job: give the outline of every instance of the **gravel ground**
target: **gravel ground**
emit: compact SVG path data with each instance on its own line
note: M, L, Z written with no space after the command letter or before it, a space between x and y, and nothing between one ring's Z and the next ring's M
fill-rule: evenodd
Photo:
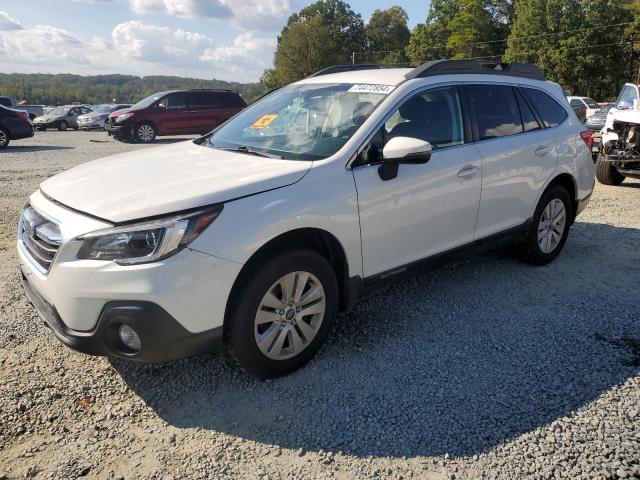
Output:
M640 247L640 181L626 181L620 188L597 185L590 205L573 227L564 252L552 265L537 268L523 265L504 255L490 254L390 286L361 301L353 313L341 315L327 345L305 369L278 381L257 381L227 367L217 355L159 365L144 365L81 355L64 348L43 326L21 292L14 239L19 211L27 197L45 177L79 163L126 150L148 147L110 142L103 133L47 132L17 143L0 154L0 479L13 478L262 478L394 478L446 479L455 478L640 478Z

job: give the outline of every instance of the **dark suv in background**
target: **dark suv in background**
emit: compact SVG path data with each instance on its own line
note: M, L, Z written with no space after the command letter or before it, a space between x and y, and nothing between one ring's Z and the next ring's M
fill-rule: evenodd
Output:
M0 105L0 150L8 146L11 140L15 140L34 136L34 129L28 113L25 111L8 108Z
M138 141L144 143L153 142L156 136L191 134L205 134L212 130L246 107L246 103L237 92L226 90L177 90L156 93L142 100L129 108L116 111L110 114L109 118L105 125L105 129L117 139Z

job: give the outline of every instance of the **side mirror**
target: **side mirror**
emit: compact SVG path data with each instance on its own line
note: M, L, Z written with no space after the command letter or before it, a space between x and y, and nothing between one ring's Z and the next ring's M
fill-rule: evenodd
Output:
M409 137L394 137L387 142L383 149L383 162L378 171L380 178L384 181L390 180L396 177L400 163L411 164L421 164L426 163L431 159L432 147L429 142L415 138Z
M164 103L159 103L158 105L158 109L159 109L163 110L167 108L167 105Z

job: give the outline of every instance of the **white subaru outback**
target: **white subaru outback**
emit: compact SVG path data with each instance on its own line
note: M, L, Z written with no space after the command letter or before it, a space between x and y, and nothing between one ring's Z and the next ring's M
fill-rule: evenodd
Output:
M246 372L265 378L286 374L305 364L322 346L339 311L350 307L363 294L389 280L428 269L448 258L500 245L515 245L522 259L538 266L552 261L561 251L576 215L585 207L595 183L589 131L577 120L558 85L545 80L539 68L522 64L490 64L473 61L436 61L411 69L379 69L372 66L335 66L269 94L209 134L196 140L91 161L46 180L30 198L21 216L17 241L25 290L44 321L61 341L80 352L156 362L224 349Z

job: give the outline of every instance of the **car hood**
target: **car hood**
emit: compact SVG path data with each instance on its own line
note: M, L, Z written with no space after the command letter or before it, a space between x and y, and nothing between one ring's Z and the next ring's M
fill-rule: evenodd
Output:
M299 181L311 167L312 162L274 159L198 146L192 140L165 146L130 152L89 162L61 173L44 181L40 187L41 191L53 200L73 209L116 223L171 213L221 202L289 185Z
M126 113L133 111L133 108L129 107L130 108L126 108L114 111L109 114L109 118L115 118Z
M84 114L79 116L78 118L81 119L93 119L101 117L105 117L109 114L96 112L92 112L90 113Z

